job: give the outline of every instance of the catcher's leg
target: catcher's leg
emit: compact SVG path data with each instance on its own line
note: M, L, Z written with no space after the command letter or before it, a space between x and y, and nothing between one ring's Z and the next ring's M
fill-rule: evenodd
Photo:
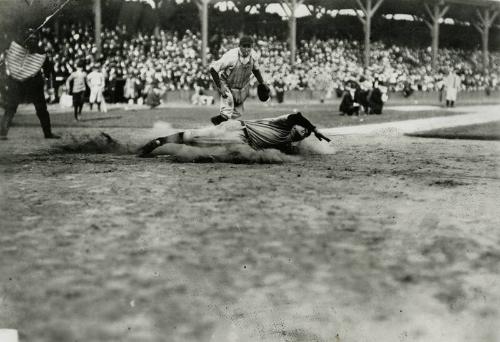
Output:
M149 155L152 151L161 146L168 143L174 143L181 144L184 142L183 135L184 137L184 132L180 132L169 136L156 138L157 139L152 140L145 145L140 148L139 148L137 152L139 157L144 157Z

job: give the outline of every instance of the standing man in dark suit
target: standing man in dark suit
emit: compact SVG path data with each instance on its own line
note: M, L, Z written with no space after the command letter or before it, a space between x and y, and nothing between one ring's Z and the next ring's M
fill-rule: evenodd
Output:
M387 93L387 89L379 80L375 80L373 84L373 88L370 92L368 96L368 108L369 106L368 114L378 114L378 115L382 114L384 104L388 98Z
M360 104L358 99L359 93L357 90L358 87L355 81L348 81L346 85L344 93L342 97L341 103L339 107L340 115L359 115L360 108Z
M5 84L0 85L4 87L5 100L3 105L5 110L4 114L0 122L0 140L6 140L8 132L13 118L17 110L18 105L24 101L33 103L45 137L47 139L59 139L60 137L52 133L51 126L50 117L47 107L44 92L44 78L42 72L42 67L46 59L45 53L40 45L37 36L28 30L27 37L22 45L13 40L6 54L5 62L6 76Z

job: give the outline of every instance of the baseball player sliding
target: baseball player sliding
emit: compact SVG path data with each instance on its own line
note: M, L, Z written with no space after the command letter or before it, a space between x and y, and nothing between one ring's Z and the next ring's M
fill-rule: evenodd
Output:
M244 36L240 39L238 48L234 48L228 51L218 60L212 63L210 67L210 74L221 97L220 104L220 115L212 118L212 122L216 125L226 120L240 117L243 110L243 105L249 94L250 80L252 73L256 78L259 83L263 85L264 81L260 71L256 52L252 50L253 40L250 36Z
M320 133L314 125L299 112L281 116L274 118L254 120L227 120L219 125L184 131L167 136L154 139L142 147L138 151L138 156L143 157L148 156L154 149L165 144L169 143L204 146L227 144L248 144L252 149L259 150L272 148L287 152L292 151L292 144L300 141L306 138L312 133L320 140L324 140L330 143L330 139Z

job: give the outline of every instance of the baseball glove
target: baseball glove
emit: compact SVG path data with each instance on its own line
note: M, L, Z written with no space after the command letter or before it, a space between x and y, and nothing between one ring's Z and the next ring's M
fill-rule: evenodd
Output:
M264 84L259 84L257 88L257 93L260 101L264 102L268 100L270 96L270 90L268 86Z

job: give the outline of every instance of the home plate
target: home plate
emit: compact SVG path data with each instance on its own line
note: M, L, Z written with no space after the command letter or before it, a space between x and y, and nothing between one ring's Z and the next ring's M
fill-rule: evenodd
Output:
M441 110L444 108L439 106L423 105L409 105L407 106L394 106L386 107L386 109L389 109L399 111L413 111L432 110Z

